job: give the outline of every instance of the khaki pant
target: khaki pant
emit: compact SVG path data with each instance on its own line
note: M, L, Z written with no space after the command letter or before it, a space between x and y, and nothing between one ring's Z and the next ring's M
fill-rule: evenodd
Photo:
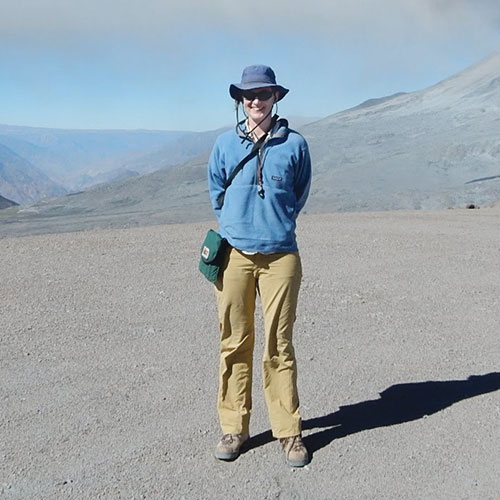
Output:
M218 411L223 433L239 434L249 432L249 422L251 410L252 368L254 341L254 317L256 293L260 295L263 309L265 328L265 349L263 359L263 386L273 434L276 438L292 436L301 433L301 422L296 382L297 376L296 362L292 342L292 334L302 273L299 253L283 253L246 255L233 248L228 253L225 269L215 288L221 336Z

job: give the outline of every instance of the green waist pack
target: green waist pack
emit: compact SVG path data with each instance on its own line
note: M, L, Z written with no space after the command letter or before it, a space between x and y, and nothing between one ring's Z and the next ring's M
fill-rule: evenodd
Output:
M214 230L210 229L207 233L206 237L201 246L201 255L199 263L199 269L202 273L210 282L215 283L222 267L227 246L227 241L216 232Z

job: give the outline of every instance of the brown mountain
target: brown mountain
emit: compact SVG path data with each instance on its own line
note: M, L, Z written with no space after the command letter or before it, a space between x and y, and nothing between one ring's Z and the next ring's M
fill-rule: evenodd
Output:
M64 194L66 190L49 179L45 174L35 167L29 162L5 146L0 143L0 191L2 195L19 204L26 204L50 196L58 196Z

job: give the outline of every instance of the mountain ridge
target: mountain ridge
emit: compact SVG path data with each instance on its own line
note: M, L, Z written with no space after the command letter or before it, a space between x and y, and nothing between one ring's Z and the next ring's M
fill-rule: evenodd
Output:
M500 119L497 112L500 107L500 50L493 55L453 76L422 90L374 99L298 128L308 141L313 162L313 180L310 197L304 211L313 213L330 212L459 208L469 205L483 206L496 204L500 197ZM208 151L183 163L154 173L105 185L94 190L37 204L30 209L39 220L47 215L84 214L112 225L141 224L200 220L213 218L207 192L206 167Z
M4 197L1 194L0 197L0 209L3 209L18 205L17 203Z
M202 132L180 131L134 130L95 130L57 129L0 125L0 142L67 190L82 190L104 181L111 181L133 171L142 174L169 167L185 161L210 148L220 130Z
M499 198L499 188L493 184L478 186L465 185L472 179L493 177L500 173L500 121L497 116L500 105L500 87L497 83L500 72L500 50L484 60L461 72L425 89L388 99L369 107L346 110L305 126L301 130L314 153L316 181L311 202L313 210L340 211L357 209L380 210L405 208L430 209L464 205L471 202L478 204L492 203ZM334 201L331 192L326 186L336 186Z
M59 185L55 183L39 169L4 145L0 144L0 192L9 199L19 204L24 204L35 201L43 197L61 195L66 193L66 190Z

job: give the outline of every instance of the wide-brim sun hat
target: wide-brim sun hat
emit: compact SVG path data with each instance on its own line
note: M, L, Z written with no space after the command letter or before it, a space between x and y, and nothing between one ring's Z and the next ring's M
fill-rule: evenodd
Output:
M264 65L253 65L244 68L240 83L231 84L229 88L229 92L232 98L236 100L241 100L241 91L267 87L274 87L279 93L277 101L281 100L289 91L289 89L277 84L275 74L271 67Z

